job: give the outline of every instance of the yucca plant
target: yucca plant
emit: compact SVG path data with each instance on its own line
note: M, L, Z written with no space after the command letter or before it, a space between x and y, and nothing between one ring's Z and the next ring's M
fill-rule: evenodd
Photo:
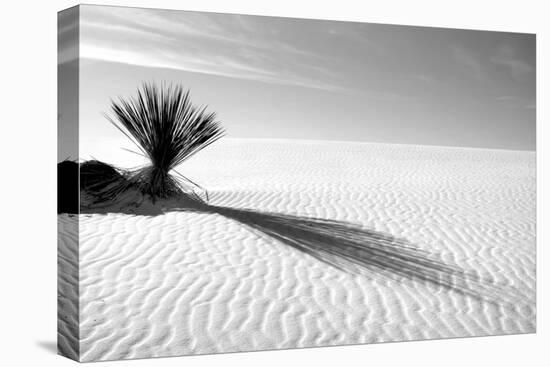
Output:
M174 168L223 136L224 132L214 112L207 112L205 107L197 107L191 103L189 91L184 89L181 85L144 83L138 90L137 95L127 98L119 98L111 101L112 115L106 115L109 121L131 140L136 146L141 154L149 160L150 164L125 174L131 187L137 187L142 193L148 195L153 202L159 199L170 198L189 191L189 186L201 187L188 178L174 170ZM171 173L177 173L177 177Z

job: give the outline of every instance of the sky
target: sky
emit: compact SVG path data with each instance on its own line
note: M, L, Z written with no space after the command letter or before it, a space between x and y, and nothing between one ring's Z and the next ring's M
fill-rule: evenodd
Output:
M535 35L526 34L315 20L85 5L80 7L79 26L79 104L81 155L88 155L105 143L117 145L125 144L124 137L103 116L109 112L110 98L131 96L144 81L180 83L191 91L192 101L216 112L229 137L335 140L490 148L520 150L535 150ZM60 44L59 62L61 68L74 62L74 52L65 51ZM62 114L59 122L70 123Z

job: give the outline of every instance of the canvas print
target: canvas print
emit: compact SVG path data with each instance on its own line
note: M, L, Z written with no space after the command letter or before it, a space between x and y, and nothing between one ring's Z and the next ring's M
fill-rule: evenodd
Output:
M82 5L59 12L58 89L58 348L61 355L80 361L98 361L526 333L536 332L535 229L536 225L535 84L535 34L529 34L120 7Z

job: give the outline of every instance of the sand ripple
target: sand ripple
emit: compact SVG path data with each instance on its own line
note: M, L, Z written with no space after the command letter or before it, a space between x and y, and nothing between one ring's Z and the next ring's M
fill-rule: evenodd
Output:
M285 141L224 140L179 169L208 187L214 205L345 221L405 240L429 254L431 260L451 265L486 282L481 288L466 278L464 286L485 294L478 297L424 280L378 273L375 269L359 274L335 267L229 217L211 212L173 212L154 217L115 214L80 215L80 311L80 352L82 361L134 358L392 341L535 332L535 153L491 150L370 144Z

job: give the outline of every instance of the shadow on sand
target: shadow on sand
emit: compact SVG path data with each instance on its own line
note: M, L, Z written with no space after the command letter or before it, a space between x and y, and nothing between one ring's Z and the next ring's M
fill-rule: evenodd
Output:
M36 341L36 346L37 346L51 354L58 354L57 343L54 341Z
M489 279L484 279L475 273L466 271L455 265L445 263L435 254L422 249L406 240L384 233L368 229L348 222L246 209L242 209L212 205L190 199L178 205L160 209L158 205L141 207L140 211L132 211L132 214L153 216L176 211L219 215L242 224L261 235L266 235L282 243L343 271L354 274L374 274L383 276L396 281L407 279L422 282L487 301L511 301L510 287L503 285L499 285ZM517 296L522 297L518 292L513 291ZM113 211L100 211L104 213ZM95 211L85 210L90 213Z

